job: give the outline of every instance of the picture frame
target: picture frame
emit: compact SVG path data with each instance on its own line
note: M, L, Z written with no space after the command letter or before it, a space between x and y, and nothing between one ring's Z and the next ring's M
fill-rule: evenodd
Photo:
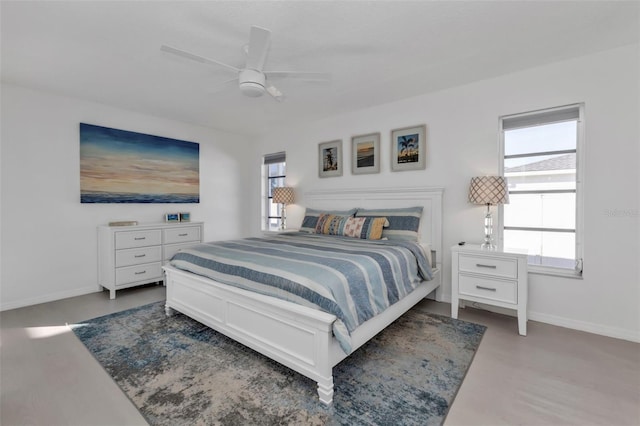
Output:
M342 145L342 140L336 140L332 141L320 143L318 147L318 154L319 178L342 176L343 172Z
M351 140L351 168L352 174L371 174L380 172L380 133L373 133L363 135L353 136Z
M179 221L182 222L190 222L190 213L188 212L180 212L179 215Z
M166 213L165 216L165 222L171 223L174 222L179 222L180 220L180 213Z
M396 129L391 131L391 147L392 159L391 167L392 171L401 171L425 169L426 165L426 125L420 125L416 126Z

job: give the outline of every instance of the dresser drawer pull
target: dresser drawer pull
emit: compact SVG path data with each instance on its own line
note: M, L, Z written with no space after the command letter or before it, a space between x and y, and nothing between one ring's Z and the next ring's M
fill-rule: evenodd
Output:
M141 255L136 255L133 257L137 258L141 258L146 256L146 254L139 254Z
M135 272L135 275L139 275L144 274L146 273L146 269L145 271L137 272Z
M134 237L134 240L144 240L147 238L145 237Z
M476 267L485 268L496 269L497 267L496 265L492 265L480 264L476 263Z
M493 291L493 292L497 291L496 288L485 287L483 286L476 285L476 288L482 290Z
M183 234L179 234L177 235L181 237L188 236L188 233L181 233Z

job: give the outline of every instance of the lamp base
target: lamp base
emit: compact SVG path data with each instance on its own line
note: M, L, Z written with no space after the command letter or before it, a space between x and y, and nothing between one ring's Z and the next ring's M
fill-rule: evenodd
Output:
M283 202L281 209L281 223L279 229L281 231L287 230L286 229L286 206Z
M492 215L490 209L490 204L487 204L487 212L485 216L484 225L485 236L483 244L481 246L482 249L491 250L496 250L497 246L493 242L492 234L493 232L493 222Z

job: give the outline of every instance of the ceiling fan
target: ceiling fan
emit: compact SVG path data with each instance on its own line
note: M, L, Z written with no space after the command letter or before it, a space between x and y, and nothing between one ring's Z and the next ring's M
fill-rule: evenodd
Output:
M205 64L218 65L236 73L238 77L226 82L238 82L241 93L250 97L260 97L266 92L278 101L282 101L284 97L283 93L269 82L269 78L298 78L310 81L328 81L332 78L329 73L311 72L281 71L265 71L264 67L267 59L271 41L271 31L257 26L251 26L249 44L243 47L246 57L245 68L238 68L222 62L208 58L174 47L166 45L161 46L162 51L173 54Z

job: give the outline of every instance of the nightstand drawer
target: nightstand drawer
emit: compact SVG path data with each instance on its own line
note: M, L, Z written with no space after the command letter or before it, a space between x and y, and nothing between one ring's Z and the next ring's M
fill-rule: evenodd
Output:
M162 246L155 246L129 249L117 250L115 254L116 259L115 266L118 267L128 266L160 261L162 254Z
M164 232L164 244L170 244L179 243L193 241L199 242L201 240L200 235L200 226L182 226L184 227L165 229Z
M162 243L161 238L161 230L140 230L136 231L115 232L115 249L121 249L159 245Z
M518 275L517 259L505 259L494 257L488 257L460 254L459 257L459 268L460 272L468 272L501 277L517 279Z
M162 280L163 276L160 262L152 263L120 268L116 269L115 278L115 285L117 286L132 283L138 281L153 279Z
M460 295L466 295L508 303L518 304L517 283L515 282L494 280L460 274L459 277L459 291Z

